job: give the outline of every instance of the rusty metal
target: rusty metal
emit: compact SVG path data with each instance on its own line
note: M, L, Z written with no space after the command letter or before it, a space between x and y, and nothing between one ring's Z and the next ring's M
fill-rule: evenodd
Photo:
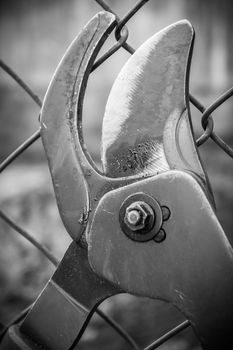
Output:
M121 32L121 37L120 35L119 39L115 45L111 48L100 58L94 63L91 69L91 71L93 71L97 68L102 64L111 56L123 46L126 41L128 37L128 31L127 27L124 27Z
M82 101L86 83L90 71L96 68L121 47L132 54L135 50L127 44L128 32L125 25L146 1L140 1L121 19L103 14L93 21L82 38L74 44L66 58L67 69L63 77L64 69L58 72L46 98L51 102L53 95L64 92L61 82L66 82L65 95L60 106L66 117L65 121L58 118L59 126L49 120L55 107L48 111L49 105L45 100L42 120L43 140L47 153L61 215L70 235L84 247L89 246L88 259L84 248L80 248L73 243L58 269L20 329L33 335L40 343L56 344L55 348L60 349L71 344L71 349L75 346L89 320L75 300L79 301L94 311L97 301L122 290L115 287L111 283L133 293L169 300L182 310L189 320L177 330L182 329L191 323L200 338L205 350L232 346L231 326L233 310L231 306L232 282L232 249L212 209L213 200L207 177L199 160L190 125L188 99L203 113L202 120L204 132L197 142L198 147L210 138L230 156L233 157L233 151L214 131L214 123L210 114L232 95L233 88L226 92L207 109L194 97L188 94L188 79L186 83L185 98L182 102L186 113L180 113L182 122L178 134L185 138L192 150L187 153L181 141L165 135L166 145L164 149L168 163L165 167L161 167L151 153L149 158L154 168L147 169L143 163L138 164L138 144L133 144L130 156L126 156L126 162L115 172L110 155L106 157L108 146L104 151L106 175L116 177L110 179L97 170L83 144L81 129L81 117ZM123 201L142 189L160 205L162 223L153 240L138 245L122 233L118 219L118 215ZM54 328L54 335L58 335L58 339L49 338L46 306L49 302L51 293L64 307L69 318L75 321L79 315L81 322L74 331L68 330L61 343L57 342L62 330L63 316L54 304L53 311L58 313ZM94 64L95 57L106 36L114 29L118 43ZM40 136L39 134L13 155L2 165L2 170ZM69 153L64 160L55 149L58 138L66 140L63 150ZM72 67L72 52L75 47L81 51L76 55L85 59L78 64L78 68ZM191 29L189 45L187 71L183 71L183 77L188 77L193 38ZM16 80L40 106L37 96L26 89L20 78ZM114 224L117 229L115 236L107 235L108 228ZM104 9L113 12L110 6L101 0L96 0ZM125 255L126 266L118 263L115 257ZM168 131L178 124L178 119L173 117ZM0 65L15 79L14 73L4 64ZM78 279L86 284L80 290L75 284ZM89 292L93 283L99 285L96 292ZM122 150L122 140L111 143ZM72 174L62 172L62 167L72 169ZM124 152L116 157L120 163L125 156ZM94 269L101 277L97 277L90 268L89 261ZM76 80L78 69L84 74ZM81 52L85 48L90 51L86 56ZM188 137L181 133L183 128L188 133ZM136 265L132 253L137 253ZM57 167L57 161L61 161L62 166ZM155 168L160 173L154 177ZM163 243L159 245L154 244L156 240ZM75 131L77 121L79 132ZM109 247L107 257L105 247ZM53 132L59 134L53 138ZM142 254L141 247L146 247ZM163 339L155 345L162 344ZM49 134L48 128L54 131ZM75 198L78 194L80 202ZM189 196L193 196L190 204ZM77 120L75 114L78 110ZM98 253L101 258L97 260Z

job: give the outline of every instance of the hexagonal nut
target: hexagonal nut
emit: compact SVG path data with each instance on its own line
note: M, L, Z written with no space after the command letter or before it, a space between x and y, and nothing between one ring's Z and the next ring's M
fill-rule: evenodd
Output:
M125 224L133 231L138 231L146 229L153 216L153 220L154 218L154 213L152 208L146 203L142 201L138 201L131 204L131 205L126 208L124 219Z

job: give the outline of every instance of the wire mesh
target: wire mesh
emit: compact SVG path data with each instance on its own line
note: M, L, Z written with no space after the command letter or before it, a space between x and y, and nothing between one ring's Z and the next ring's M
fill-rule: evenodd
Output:
M204 144L210 139L212 139L220 149L226 153L229 157L233 158L233 149L214 131L214 121L212 113L224 103L228 99L233 95L233 87L232 87L211 103L211 105L206 108L197 98L190 94L190 102L201 112L201 123L203 130L203 134L196 140L196 144L198 147ZM117 51L122 48L131 54L135 52L134 48L127 42L129 32L126 25L130 20L149 0L140 0L121 18L118 16L109 4L102 0L92 0L99 4L102 9L110 12L116 15L117 23L115 30L116 43L100 58L93 64L92 71L93 71L102 64ZM0 210L0 218L1 218L43 252L52 263L57 265L58 261L43 245L36 241L23 229L15 222ZM0 173L6 169L10 164L26 150L37 140L40 138L40 129L39 129L26 140L5 159L0 165ZM42 103L40 99L26 83L23 79L18 76L7 64L0 59L0 67L16 81L19 85L32 99L41 109ZM189 321L185 321L148 346L145 350L152 350L157 348L172 336L186 328L190 325ZM136 344L116 322L108 318L105 314L100 311L97 311L101 317L105 319L109 324L115 328L118 332L130 345L133 349L138 349ZM31 308L31 306L26 309L7 326L1 334L2 335L10 325L22 319Z

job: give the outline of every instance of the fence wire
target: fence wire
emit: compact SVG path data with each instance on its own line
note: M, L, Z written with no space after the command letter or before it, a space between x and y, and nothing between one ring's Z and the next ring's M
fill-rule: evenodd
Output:
M233 95L233 87L232 87L215 100L211 105L206 108L197 98L190 94L190 102L201 112L201 124L203 129L203 133L196 141L196 145L199 147L211 139L230 157L233 158L233 150L214 130L214 120L211 114ZM130 20L149 0L139 0L121 19L117 14L104 0L92 0L99 4L103 9L116 15L117 23L115 30L116 43L100 58L93 64L92 72L117 51L121 48L132 54L136 51L127 41L129 33L126 25ZM37 130L5 159L0 165L0 173L4 170L18 157L36 141L40 138L40 128ZM44 247L38 242L33 242L34 240L29 233L24 230L13 220L0 210L0 217L44 253L46 252L47 257L55 264L57 264L57 259ZM41 109L42 103L40 99L26 83L23 79L18 76L7 64L0 59L0 67L17 82L22 89L28 94ZM155 349L166 341L172 336L185 329L190 325L189 321L185 321L148 346L145 350L151 350ZM116 322L110 319L100 311L97 311L99 315L109 323L127 341L132 348L137 349L139 348L136 344ZM0 337L4 334L9 327L27 314L31 306L26 309L17 317L0 333Z

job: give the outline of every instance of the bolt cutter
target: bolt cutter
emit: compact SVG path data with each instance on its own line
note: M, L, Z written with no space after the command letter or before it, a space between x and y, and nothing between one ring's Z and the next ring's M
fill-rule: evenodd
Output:
M8 333L3 344L14 344L14 349L36 348L37 343L47 349L66 350L75 347L96 307L105 299L115 294L124 292L169 302L179 309L190 322L201 344L204 349L231 349L233 345L232 325L233 321L233 250L216 216L211 188L195 144L190 116L189 97L189 75L194 39L194 30L188 21L182 20L167 27L147 40L131 57L122 69L113 85L107 103L103 120L101 153L102 157L102 172L96 167L85 146L82 133L82 104L89 75L97 54L116 24L115 16L107 12L100 12L87 25L67 50L52 79L44 100L41 115L41 135L48 161L59 211L64 224L73 241L52 277L23 322Z

